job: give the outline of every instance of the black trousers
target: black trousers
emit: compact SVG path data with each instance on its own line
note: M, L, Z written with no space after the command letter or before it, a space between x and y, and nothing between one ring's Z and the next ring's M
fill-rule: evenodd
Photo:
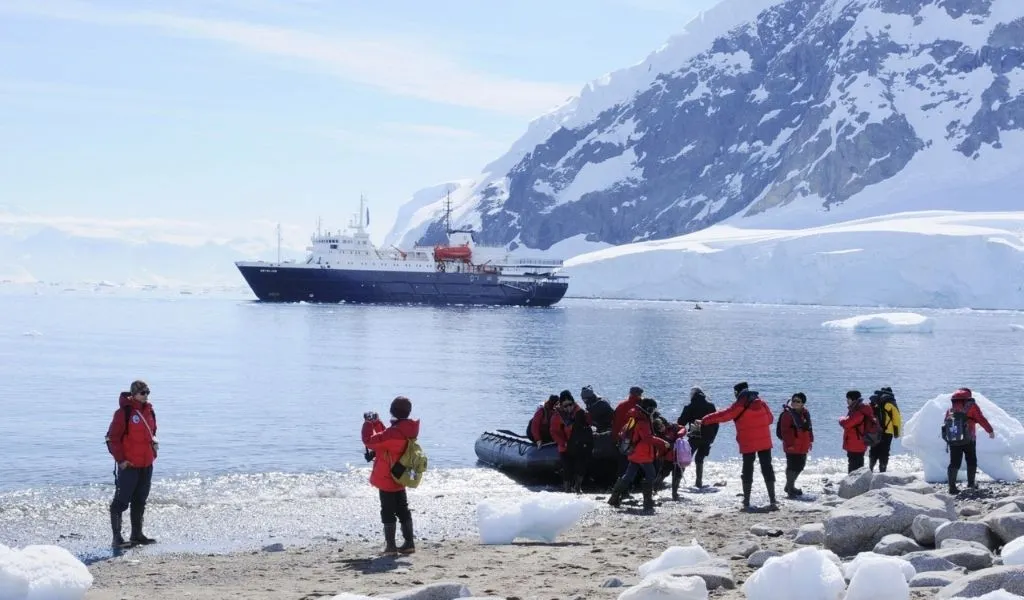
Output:
M882 435L880 443L869 449L869 466L872 471L877 463L881 472L886 472L891 450L891 446L893 441L893 435L886 433Z
M131 467L124 469L115 466L115 482L116 488L115 495L110 507L111 512L122 513L131 506L138 508L144 507L147 501L150 492L153 473L153 466L141 468Z
M585 477L588 463L590 458L589 454L575 454L568 452L559 454L560 458L563 478L563 482L570 483L574 483L575 479Z
M965 457L969 476L977 471L977 460L976 441L973 441L969 444L964 446L949 446L950 463L949 466L951 470L955 468L958 472ZM968 478L973 481L973 477Z
M761 473L766 483L771 483L775 481L774 470L772 463L771 449L761 451L754 453L743 453L742 459L741 481L748 482L752 482L755 458L759 461Z
M807 459L807 454L800 454L786 453L786 470L789 472L793 472L794 478L800 474L805 468Z
M381 510L380 512L382 523L386 525L394 524L397 522L405 523L411 521L411 513L408 507L407 494L404 488L402 491L394 492L379 491Z
M847 451L848 463L848 473L851 473L856 470L863 467L865 462L865 452L853 452Z

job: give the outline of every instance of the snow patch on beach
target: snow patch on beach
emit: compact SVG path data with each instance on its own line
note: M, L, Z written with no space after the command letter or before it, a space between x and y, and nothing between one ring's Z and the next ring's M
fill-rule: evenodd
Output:
M834 553L808 546L778 557L770 558L741 586L747 600L790 600L796 598L803 600L839 600L847 587L840 567L834 559Z
M689 567L711 559L713 557L693 539L690 546L674 546L667 549L656 558L642 564L638 569L638 573L641 578L645 578L656 573L676 568Z
M709 596L705 581L700 577L692 576L674 577L666 573L657 573L645 579L639 584L629 588L619 595L618 600L708 600Z
M553 543L559 535L573 526L587 513L598 506L595 501L566 494L546 492L540 492L527 496L526 500L484 500L477 505L478 527L482 544L509 544L518 538Z
M973 390L972 394L978 406L995 431L995 439L989 438L985 431L977 427L977 453L979 470L996 480L1014 482L1019 480L1019 473L1015 470L1011 457L1024 456L1024 427L1019 420L1014 418L979 392ZM923 463L925 480L929 482L947 482L948 456L945 443L939 435L947 411L951 406L951 392L937 396L926 402L904 425L902 446L916 455ZM961 468L961 479L966 469L965 464Z
M18 550L0 544L0 598L7 600L82 600L93 582L93 577L84 564L63 548L49 545L31 545Z
M879 313L855 316L846 319L832 320L821 323L824 328L851 330L856 332L875 333L932 333L934 329L934 319L916 313L904 312L897 313Z
M883 556L870 553L863 553L855 558L845 569L850 581L845 600L874 600L879 597L889 600L907 600L910 594L909 581L916 573L915 568L907 561L893 557Z

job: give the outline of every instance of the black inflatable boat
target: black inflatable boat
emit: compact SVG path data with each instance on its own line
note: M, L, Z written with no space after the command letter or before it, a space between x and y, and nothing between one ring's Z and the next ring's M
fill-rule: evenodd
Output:
M479 462L506 472L515 477L534 480L556 480L560 477L561 465L556 443L545 444L539 448L525 436L506 430L484 432L475 443L475 451ZM588 468L588 480L603 485L613 483L617 475L619 455L613 444L609 431L594 435L594 449Z

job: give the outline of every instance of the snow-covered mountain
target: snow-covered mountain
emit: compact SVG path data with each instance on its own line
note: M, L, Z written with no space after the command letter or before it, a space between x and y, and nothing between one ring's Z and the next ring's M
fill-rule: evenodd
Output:
M475 226L480 242L547 249L564 240L589 241L605 245L671 238L724 222L740 227L807 227L907 211L943 209L965 211L1010 210L1024 207L1017 195L1024 178L1024 1L1008 0L724 0L641 63L589 84L576 99L531 123L525 135L470 183L461 182L452 193L454 224ZM428 203L429 195L416 198L409 219L400 219L388 239L395 243L432 242L442 233L443 201Z

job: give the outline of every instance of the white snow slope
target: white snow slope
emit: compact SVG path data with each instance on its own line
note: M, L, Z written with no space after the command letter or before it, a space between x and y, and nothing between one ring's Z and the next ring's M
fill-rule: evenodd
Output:
M934 211L899 214L795 230L756 230L720 225L676 238L623 245L581 255L567 261L565 272L571 275L569 296L642 299L700 300L732 302L954 308L1024 309L1024 212L973 213Z

